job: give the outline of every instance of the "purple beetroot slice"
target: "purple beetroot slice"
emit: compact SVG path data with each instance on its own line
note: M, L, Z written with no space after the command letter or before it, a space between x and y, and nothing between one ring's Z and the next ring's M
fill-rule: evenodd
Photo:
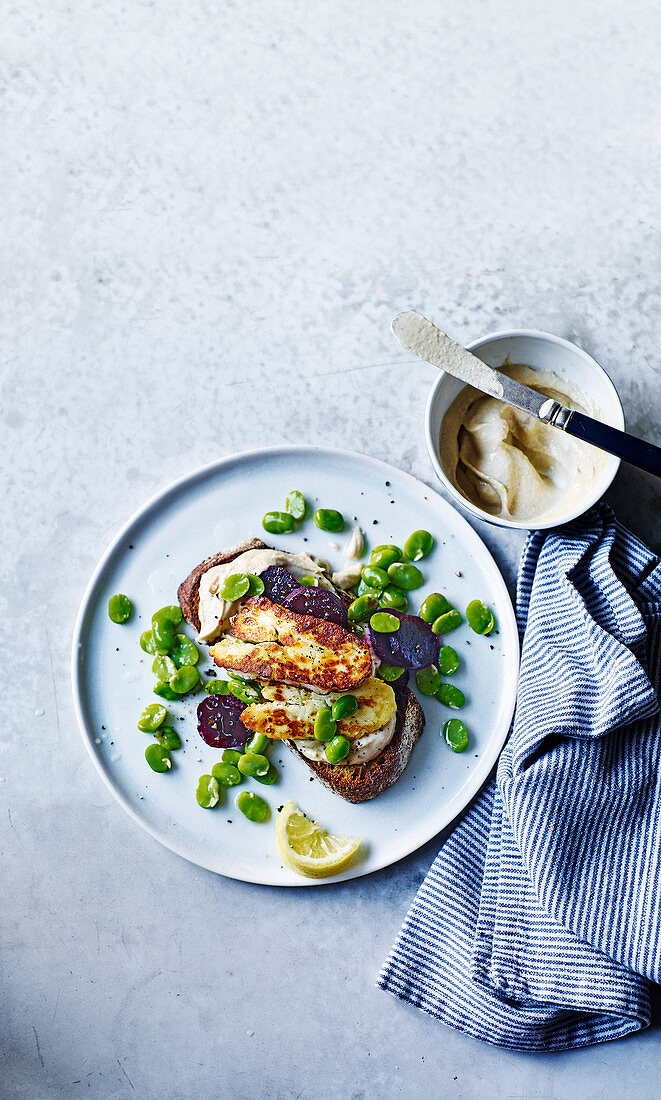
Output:
M312 586L301 586L289 594L284 601L286 606L296 613L313 616L336 624L345 628L348 628L348 616L346 607L338 596L326 589Z
M242 747L251 734L243 724L240 716L246 706L244 702L232 695L210 695L199 703L197 710L198 724L198 732L207 744L213 747L232 748Z
M369 633L373 649L385 664L415 670L425 668L437 662L439 657L440 645L440 638L432 632L430 625L417 616L408 615L388 608L389 613L395 615L400 621L400 629L393 633L379 633L370 628Z
M299 587L298 583L285 567L278 565L271 565L260 575L265 587L265 595L273 602L280 605L284 604L287 596Z

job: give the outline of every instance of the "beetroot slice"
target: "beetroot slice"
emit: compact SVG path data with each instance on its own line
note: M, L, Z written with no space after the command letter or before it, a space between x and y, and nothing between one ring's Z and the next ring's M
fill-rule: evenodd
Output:
M377 654L386 664L415 670L427 667L438 661L440 648L440 638L432 632L430 625L417 616L408 615L388 608L389 613L395 615L400 621L400 629L393 633L380 633L369 629L370 640L373 648Z
M198 732L205 742L212 747L227 748L243 746L250 736L250 732L243 724L240 717L247 704L233 695L218 695L214 694L207 697L200 702L197 709L198 725Z
M260 575L265 587L265 595L273 602L280 605L284 604L286 597L299 587L298 583L285 567L278 565L271 565Z
M334 623L345 628L348 628L348 619L347 610L343 602L338 596L326 589L312 586L302 586L297 588L287 596L284 602L286 606L296 613L308 615Z

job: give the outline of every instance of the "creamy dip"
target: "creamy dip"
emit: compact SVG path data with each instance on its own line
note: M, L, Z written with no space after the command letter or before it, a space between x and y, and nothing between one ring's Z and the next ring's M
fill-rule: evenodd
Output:
M200 582L198 615L200 622L198 641L209 642L215 639L227 625L230 619L239 609L241 601L230 602L223 599L221 591L226 578L236 573L259 575L272 565L283 565L296 580L304 576L313 576L319 586L333 590L327 576L328 564L320 559L306 553L294 554L267 549L247 550L230 562L212 567L203 574Z
M604 468L607 456L598 449L469 386L465 386L450 405L442 420L439 444L441 464L452 484L472 503L489 514L519 521L538 519L548 520L565 513L589 494ZM536 371L527 366L506 361L500 369L505 374L569 408L600 419L600 411L591 397L569 382L550 371Z

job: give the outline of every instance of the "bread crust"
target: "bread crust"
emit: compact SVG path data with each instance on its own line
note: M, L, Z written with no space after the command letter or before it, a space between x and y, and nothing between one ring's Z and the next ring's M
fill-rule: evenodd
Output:
M309 760L297 749L294 741L286 742L292 750L328 788L351 803L361 803L372 799L396 781L404 772L414 747L423 731L425 719L422 707L410 689L405 688L399 697L395 732L391 741L374 759L363 764L342 766Z
M213 567L230 562L246 551L265 549L271 549L261 539L251 538L236 544L206 559L193 569L186 579L181 583L178 589L178 599L185 619L199 632L200 628L199 611L199 596L200 582L203 574Z

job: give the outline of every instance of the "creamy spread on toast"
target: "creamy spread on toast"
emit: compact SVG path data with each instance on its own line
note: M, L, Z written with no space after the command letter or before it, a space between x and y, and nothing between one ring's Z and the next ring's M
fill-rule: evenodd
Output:
M396 713L382 728L353 740L348 756L334 766L339 767L366 763L377 757L390 742L394 736L396 724ZM326 763L324 744L313 738L295 741L296 747L307 759Z
M228 602L220 594L224 583L229 576L240 573L260 575L271 566L277 565L284 566L297 580L306 575L313 576L320 586L333 590L327 575L327 562L306 553L294 554L268 549L255 549L246 551L230 561L213 566L204 573L200 580L198 614L200 625L197 641L208 643L212 641L227 627L232 616L239 610L240 601Z

